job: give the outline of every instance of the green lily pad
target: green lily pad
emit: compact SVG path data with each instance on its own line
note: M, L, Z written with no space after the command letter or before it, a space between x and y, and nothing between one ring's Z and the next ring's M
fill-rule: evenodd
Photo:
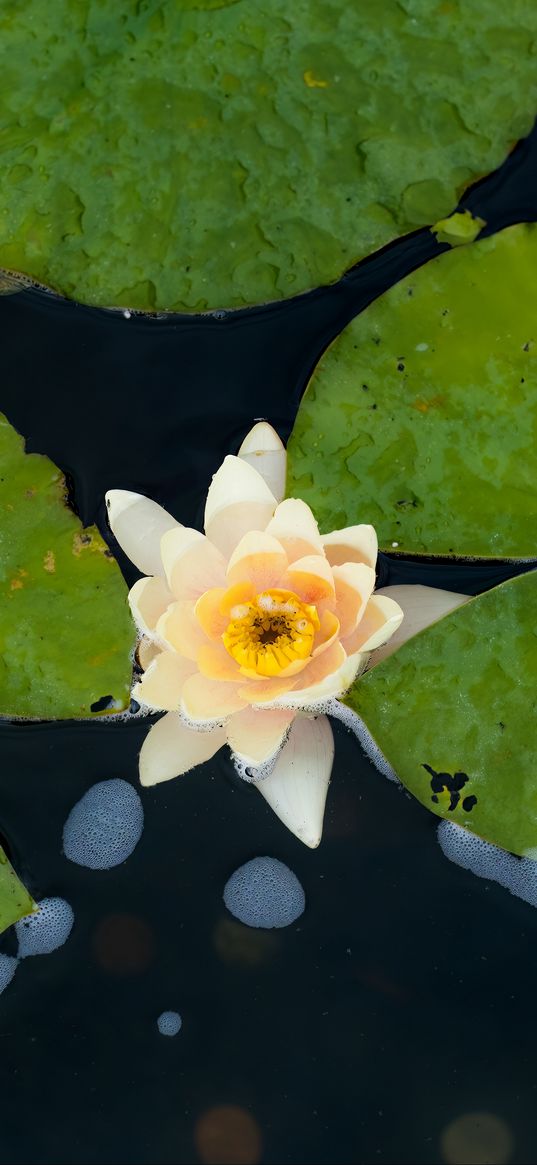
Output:
M19 920L33 911L37 906L17 876L4 851L0 845L0 933Z
M311 505L324 531L364 521L375 525L382 548L413 554L524 558L537 557L537 472L534 460L537 431L537 226L520 225L478 242L446 252L400 282L370 306L345 329L321 359L303 399L288 448L288 494L301 496Z
M515 854L537 857L537 573L532 572L519 576L466 603L409 641L354 684L345 701L364 721L373 738L405 786L429 809Z
M132 668L131 657L135 636L126 600L127 589L118 567L95 526L85 529L65 502L66 487L62 474L45 455L24 453L24 441L0 413L0 715L49 719L91 716L93 704L109 696L111 706L103 711L117 711L128 707Z
M65 294L91 304L196 311L281 299L335 279L356 260L402 233L448 215L466 184L497 166L517 139L530 130L537 102L537 8L526 0L465 0L464 4L423 0L293 0L267 0L262 4L216 0L113 0L4 0L0 13L0 72L2 91L0 221L0 266L25 272Z

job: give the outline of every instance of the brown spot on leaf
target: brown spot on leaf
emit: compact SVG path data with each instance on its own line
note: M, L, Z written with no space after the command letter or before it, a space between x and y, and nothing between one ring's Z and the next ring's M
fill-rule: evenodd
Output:
M56 569L56 565L54 552L52 550L48 550L44 557L43 564L44 570L48 573L54 573Z

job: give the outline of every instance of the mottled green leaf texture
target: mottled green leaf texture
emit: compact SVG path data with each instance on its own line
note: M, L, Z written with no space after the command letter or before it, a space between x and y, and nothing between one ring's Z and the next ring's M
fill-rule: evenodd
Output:
M43 454L25 454L23 440L0 413L0 715L49 719L91 716L93 704L103 701L108 712L128 707L134 632L126 600L126 587L118 567L95 527L85 529L65 502L65 482L59 470Z
M288 494L301 496L312 506L324 531L359 522L375 524L382 547L412 554L521 558L537 557L537 473L535 457L537 433L537 226L520 225L478 242L446 252L391 288L350 324L321 359L303 399L288 449Z
M32 912L35 907L34 901L18 878L1 846L0 847L0 933L23 917Z
M0 212L0 266L26 274L86 303L194 311L281 299L335 279L356 260L404 232L449 215L465 185L498 165L516 140L530 129L537 104L537 7L532 0L295 0L235 0L139 0L4 0L0 6L1 163Z
M515 853L537 855L537 573L531 572L511 580L462 606L406 643L357 682L345 700L361 716L374 739L406 787L430 810Z

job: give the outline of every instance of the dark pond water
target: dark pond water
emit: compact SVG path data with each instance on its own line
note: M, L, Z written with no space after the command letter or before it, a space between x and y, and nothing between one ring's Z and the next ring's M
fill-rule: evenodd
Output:
M477 879L445 860L436 839L436 819L375 771L352 735L335 723L336 757L321 847L312 853L287 833L254 790L238 781L223 754L192 775L142 793L147 823L140 845L125 865L102 874L74 866L61 855L61 832L68 811L93 782L114 776L137 783L137 756L148 722L101 723L0 724L0 826L18 868L36 897L63 895L73 906L76 924L67 945L48 957L25 961L0 1001L0 1162L34 1163L333 1162L425 1163L446 1161L445 1129L464 1114L482 1112L501 1120L513 1142L504 1153L474 1160L536 1161L537 912L495 885ZM369 300L439 250L429 232L420 232L358 267L337 285L289 303L217 318L158 320L88 309L31 290L0 298L2 353L1 409L28 439L29 449L45 452L70 475L73 501L84 522L104 522L103 491L114 486L147 492L187 523L199 524L207 483L226 452L235 451L256 416L267 416L286 439L309 374L323 348ZM263 853L289 864L304 885L308 909L295 925L278 932L255 932L233 922L221 902L224 884L235 867ZM537 139L520 144L503 169L473 189L463 203L488 220L489 230L537 217ZM475 593L517 571L514 567L415 563L383 558L381 580L423 582ZM181 1012L184 1028L175 1040L159 1036L155 1020L167 1008ZM14 948L8 933L1 948Z

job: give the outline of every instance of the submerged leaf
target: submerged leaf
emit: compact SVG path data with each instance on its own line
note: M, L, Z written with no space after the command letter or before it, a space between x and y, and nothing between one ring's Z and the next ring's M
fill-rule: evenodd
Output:
M267 0L262 4L221 0L177 0L168 4L66 0L9 0L1 8L0 66L2 79L0 266L26 272L47 285L87 303L195 311L280 299L333 280L359 258L412 228L434 222L452 212L465 185L498 165L514 142L531 129L537 96L534 48L537 32L537 8L526 0L465 0L465 4L431 4L424 0L293 0Z
M95 527L84 529L65 501L65 482L59 470L42 454L25 454L23 440L0 413L0 715L49 719L90 716L94 712L115 712L128 706L132 667L131 657L135 636L126 601L127 590L118 567Z
M537 226L521 224L467 247L459 247L438 257L390 289L347 327L321 359L302 402L288 448L288 492L310 503L323 530L363 521L376 527L381 547L407 553L525 558L537 557L537 474L535 464L537 425L537 283Z
M36 909L36 905L26 889L20 881L1 846L0 847L0 933Z
M537 572L523 574L466 603L406 643L357 682L345 701L363 719L372 737L405 786L430 810L517 854L535 857L537 850L537 721L535 716L537 683Z

